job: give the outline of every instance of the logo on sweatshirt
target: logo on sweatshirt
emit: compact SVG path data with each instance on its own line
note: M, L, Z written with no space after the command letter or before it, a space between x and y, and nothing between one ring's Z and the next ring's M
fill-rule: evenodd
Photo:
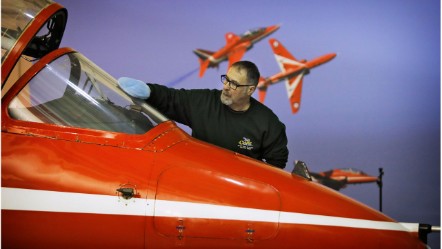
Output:
M251 150L253 149L253 145L251 140L249 138L243 137L243 139L238 142L238 147L242 149Z

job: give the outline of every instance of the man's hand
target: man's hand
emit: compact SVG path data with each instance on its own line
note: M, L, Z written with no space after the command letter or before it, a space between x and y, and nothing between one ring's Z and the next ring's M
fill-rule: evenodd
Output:
M124 91L131 96L137 98L144 99L148 99L150 95L151 91L148 85L142 81L126 77L122 77L118 79L118 84L123 91Z

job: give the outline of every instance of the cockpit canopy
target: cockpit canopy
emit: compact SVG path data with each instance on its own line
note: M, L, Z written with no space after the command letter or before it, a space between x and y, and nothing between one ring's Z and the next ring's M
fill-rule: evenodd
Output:
M69 48L59 48L67 20L67 10L62 6L49 0L2 0L2 67L2 102L7 108L7 117L3 111L1 115L12 122L19 121L20 125L31 125L36 123L130 134L141 134L145 133L157 124L169 120L146 103L131 98L117 86L117 82L114 78L78 52Z
M27 0L23 1L9 0L2 0L2 7L2 63L11 50L34 20L41 10L51 5L53 2L48 0L38 1L33 1ZM67 12L63 10L51 16L44 24L35 36L34 35L24 50L23 55L35 58L40 58L46 54L58 48L60 44L66 23L67 19Z
M60 5L49 0L3 0L1 3L1 34L2 38L1 42L2 52L2 97L7 91L26 70L31 66L33 61L41 58L52 51L58 48L61 42L67 20L67 10Z
M241 38L252 36L258 33L260 33L266 29L265 27L258 27L260 28L255 28L248 30L241 35Z

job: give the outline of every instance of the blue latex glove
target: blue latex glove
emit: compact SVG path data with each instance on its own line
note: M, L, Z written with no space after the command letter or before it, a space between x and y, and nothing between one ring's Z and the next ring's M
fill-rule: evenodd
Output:
M118 84L123 91L124 91L131 96L137 98L144 99L148 99L150 95L151 91L148 85L142 81L126 77L122 77L118 79Z

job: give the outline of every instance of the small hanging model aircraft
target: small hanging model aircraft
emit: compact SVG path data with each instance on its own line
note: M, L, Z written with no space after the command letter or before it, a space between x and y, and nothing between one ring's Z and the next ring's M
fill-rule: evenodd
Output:
M283 80L286 80L286 88L292 111L292 113L297 113L300 107L302 89L303 77L309 73L311 69L323 64L331 60L336 57L335 53L327 54L309 61L303 60L297 60L278 40L271 38L269 42L271 46L277 62L281 70L281 72L267 78L261 78L258 84L259 101L263 103L265 99L266 93L269 86L277 83Z
M344 188L349 184L354 184L371 183L376 182L379 188L379 209L382 213L382 198L383 178L384 172L383 168L379 168L379 176L377 177L371 176L360 170L355 169L351 168L337 169L333 169L328 171L317 173L309 171L306 164L302 161L298 160L294 162L294 168L292 173L299 175L314 182L316 182L333 189L338 191L343 188Z
M231 32L226 33L225 37L226 41L226 45L217 51L215 52L210 51L202 49L197 49L193 52L199 57L200 67L199 77L203 77L205 70L209 67L218 67L219 63L223 61L228 60L228 69L235 62L240 61L246 51L252 48L254 43L259 41L273 33L279 29L280 25L273 25L273 26L257 28L246 31L243 35L237 35Z
M293 248L426 249L425 236L437 227L413 223L401 223L359 202L301 176L272 167L265 163L195 139L146 102L131 97L118 87L117 80L73 48L59 47L68 14L64 7L49 0L2 0L2 38L9 40L2 49L1 153L1 248L134 248L138 249L195 248L242 248L246 249Z
M342 169L333 169L328 171L322 172L317 173L311 172L310 173L314 181L322 184L336 190L339 190L346 187L349 184L353 184L372 183L378 181L378 177L371 176L362 171L356 169L350 168L344 168Z
M366 183L381 182L383 173L378 177L371 176L360 170L354 169L352 168L334 169L328 171L316 173L308 170L306 164L302 161L295 161L294 164L295 166L292 173L300 175L310 179L314 182L316 182L338 191L343 188L344 188L349 184L359 184Z

